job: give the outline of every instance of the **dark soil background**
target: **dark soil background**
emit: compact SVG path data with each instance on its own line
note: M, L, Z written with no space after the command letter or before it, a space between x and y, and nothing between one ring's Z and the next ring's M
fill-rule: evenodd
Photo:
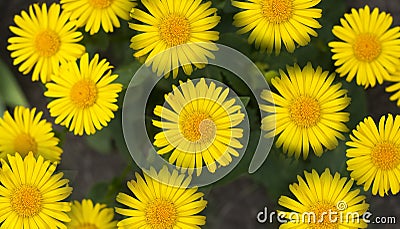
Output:
M207 228L236 229L277 228L277 225L259 224L256 219L257 213L265 207L275 209L277 203L268 199L268 190L254 183L247 175L240 178L231 183L213 189L205 196L209 202L218 202L217 207L207 211ZM116 151L106 155L98 153L88 147L84 139L68 134L65 140L63 157L60 169L66 171L71 178L74 191L71 198L76 199L85 198L93 184L103 181L109 181L116 176L120 175L127 162ZM23 76L18 72L17 67L13 66L10 54L6 49L8 37L11 35L8 26L13 24L13 16L20 13L22 9L27 9L30 3L43 1L19 0L0 0L0 59L6 63L17 78L30 104L45 112L45 118L52 120L49 116L46 107L46 101L43 95L43 86L39 83L32 83L29 76ZM394 103L389 101L389 96L384 90L384 85L367 90L368 102L368 112L377 120L380 116L388 113L399 114L400 110ZM393 196L384 198L372 197L367 200L371 205L370 211L376 216L395 216L400 222L400 205L399 196ZM371 7L378 6L381 10L391 13L394 18L394 25L400 25L400 0L348 0L349 7L361 7L368 3ZM369 228L399 228L399 225L370 225ZM353 98L352 102L357 102L357 98ZM333 5L335 0L330 0Z

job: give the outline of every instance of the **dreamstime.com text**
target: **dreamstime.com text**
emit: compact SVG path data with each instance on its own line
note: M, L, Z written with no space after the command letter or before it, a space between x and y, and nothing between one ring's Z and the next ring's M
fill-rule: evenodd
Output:
M275 222L282 224L290 222L294 223L305 224L316 224L324 222L337 223L357 223L364 222L368 224L397 224L397 216L375 216L370 212L368 211L361 215L359 213L355 212L331 211L315 213L313 212L306 212L302 213L292 212L283 212L269 211L266 206L262 211L258 212L257 217L257 221L262 224L269 223L271 224Z

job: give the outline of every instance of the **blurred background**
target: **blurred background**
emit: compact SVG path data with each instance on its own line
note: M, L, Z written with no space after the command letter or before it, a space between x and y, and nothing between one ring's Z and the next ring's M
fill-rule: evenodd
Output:
M280 195L290 195L288 185L296 181L296 175L303 175L302 170L314 168L320 172L327 167L339 172L344 176L348 175L344 163L346 159L344 155L345 147L342 141L339 147L320 159L311 157L305 161L297 161L283 157L281 152L273 147L267 161L261 169L252 175L247 174L248 163L252 153L248 151L239 166L226 178L210 186L202 188L209 203L205 213L207 217L207 224L204 228L236 229L277 228L279 224L261 224L256 221L257 213L266 207L270 210L279 209L277 202ZM138 171L125 146L120 125L121 121L119 112L116 119L111 122L109 127L89 137L77 137L65 132L64 128L54 125L58 135L61 139L64 152L59 170L65 172L75 190L70 199L91 198L96 201L115 206L114 198L119 191L127 192L125 182L133 177L134 171ZM400 25L400 0L323 0L319 6L323 11L323 17L319 20L323 27L318 31L319 37L313 39L309 46L297 49L294 54L283 53L277 57L259 53L252 46L247 45L246 36L235 34L236 29L232 24L232 16L238 11L230 6L230 1L222 0L213 1L213 6L218 8L222 19L216 30L221 31L221 38L219 42L237 49L245 54L262 67L262 71L272 74L287 64L298 63L302 66L310 60L314 67L318 64L326 70L334 71L327 42L333 40L332 27L352 7L359 8L366 4L379 7L381 11L389 12L394 18L393 26ZM15 14L20 14L21 10L27 10L30 3L43 2L51 3L55 1L0 0L0 113L17 105L35 107L44 112L46 120L53 121L46 108L47 100L43 95L44 87L40 82L32 83L29 75L23 76L13 64L7 49L7 40L11 35L8 26L14 25L13 18ZM140 64L132 57L133 51L128 48L130 38L135 33L128 29L126 22L122 22L122 27L112 34L99 33L93 36L84 33L85 38L82 42L90 53L100 53L101 57L108 59L120 75L119 81L126 86ZM352 83L343 83L352 99L352 104L348 109L352 116L348 125L351 129L368 114L376 120L387 113L400 114L400 109L394 102L389 102L389 96L384 90L385 85L380 85L366 91ZM372 213L376 216L395 216L397 221L400 221L400 203L398 195L382 198L372 196L365 192ZM210 75L226 81L227 76L217 71L211 71ZM398 228L398 225L370 225L369 228ZM247 112L252 112L255 104L249 103ZM160 85L161 88L171 88L166 86ZM169 81L168 85L178 81Z

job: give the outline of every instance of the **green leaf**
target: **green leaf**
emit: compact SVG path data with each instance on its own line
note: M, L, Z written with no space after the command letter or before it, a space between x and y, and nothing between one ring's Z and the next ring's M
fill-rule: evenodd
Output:
M136 60L132 60L131 64L120 66L114 71L114 73L119 75L119 76L116 81L118 83L119 83L123 84L124 88L127 88L132 78L136 72L142 65L141 63L140 63Z
M100 153L103 154L108 154L112 151L112 147L111 140L113 134L112 133L110 128L104 128L100 131L96 132L96 134L85 137L88 144L88 146Z
M109 129L112 134L111 138L112 138L113 143L113 147L120 153L120 155L124 157L124 160L131 164L132 164L132 168L136 166L130 153L128 148L127 147L123 133L122 125L122 109L120 109L115 113L115 117L114 120L112 120L107 128Z
M107 182L100 182L93 185L88 194L87 198L91 199L96 202L100 203L104 203L106 199L106 196L108 192L110 184Z
M343 80L341 80L342 84L342 87L348 90L348 95L351 99L351 102L349 106L346 110L350 113L350 120L347 124L347 126L351 129L355 128L359 122L363 120L366 115L368 114L367 109L367 101L366 92L364 88L360 86L359 86L353 81L349 83Z
M242 96L240 97L239 97L245 108L249 103L250 101L250 97L245 96L247 97Z
M131 174L132 172L136 172L139 170L128 165L122 172L119 176L115 177L111 180L107 182L100 182L93 185L90 190L87 196L87 198L89 198L96 202L100 203L104 203L111 207L114 206L116 197L119 192L127 192L126 181L128 174Z
M1 96L0 105L0 111L4 110L4 104L6 104L12 106L22 105L23 106L29 106L28 102L16 79L6 65L1 61L0 62L0 98Z
M0 95L0 115L4 113L5 109L6 109L5 104L2 97Z
M93 54L91 55L92 57L94 53L96 53L107 50L110 44L110 38L108 34L106 33L101 29L99 29L101 30L97 33L93 35L89 35L89 33L83 32L85 34L84 38L82 42L85 46L88 53Z
M247 39L245 36L237 34L238 33L233 32L229 32L227 33L222 33L218 42L220 44L227 45L225 46L231 47L242 53L247 56L250 56L250 52L252 47L249 43L248 45Z
M212 3L213 1L213 6L218 9L223 9L227 3L229 1L223 0L213 0Z
M269 85L271 84L271 80L276 77L280 75L279 74L277 71L271 70L266 72L265 71L264 76L266 80Z
M274 199L278 199L280 195L288 193L289 188L288 185L296 180L296 176L301 170L298 165L299 161L291 158L288 158L280 152L280 151L273 147L262 167L253 174L252 173L252 178L257 182L263 185L267 188L269 195Z

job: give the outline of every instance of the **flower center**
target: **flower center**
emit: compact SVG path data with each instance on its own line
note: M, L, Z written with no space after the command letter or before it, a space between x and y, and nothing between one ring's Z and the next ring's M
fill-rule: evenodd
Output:
M292 17L293 11L293 0L264 0L262 1L261 2L261 12L262 14L269 22L278 24L283 23L287 21Z
M376 59L380 54L382 49L381 50L381 45L379 40L376 35L370 34L360 34L356 39L353 45L353 49L355 57L359 60L361 61L370 62Z
M181 118L180 124L180 128L181 132L186 139L191 142L207 143L211 141L215 138L216 134L216 127L215 123L211 120L209 115L205 113L201 112L195 112L188 114Z
M90 5L91 5L95 8L101 9L106 8L110 6L113 0L89 0Z
M10 198L10 204L13 211L17 213L18 216L23 217L32 217L36 215L41 211L42 207L42 195L39 190L35 187L29 185L23 184L18 188L17 188L11 193Z
M98 229L98 227L96 225L88 223L83 223L85 224L81 224L75 227L75 229Z
M57 53L60 47L61 43L60 39L58 35L58 34L53 31L49 30L45 30L37 35L35 39L35 47L37 51L40 55L44 57L48 57L52 56Z
M377 144L372 148L371 155L371 159L373 164L377 167L382 170L392 170L399 166L400 162L400 147L391 142L384 141L382 142Z
M38 147L37 143L34 138L30 136L31 135L25 133L21 133L15 138L14 143L14 148L15 152L17 152L23 157L27 155L28 155L29 152L33 152L35 155L37 152L37 147Z
M166 42L169 47L173 47L179 45L187 43L190 37L190 24L187 18L183 16L172 14L162 20L159 26L159 31L161 39L165 42Z
M296 125L301 127L308 128L316 125L318 122L320 118L321 113L320 108L320 106L317 100L313 98L306 96L300 96L299 98L295 99L292 103L289 108L290 116L293 121Z
M340 218L339 220L340 215L340 211L338 210L337 210L336 206L332 204L327 202L321 201L322 202L318 202L310 208L309 213L311 213L308 219L306 216L304 223L308 222L311 229L335 229L339 228Z
M149 224L152 229L171 229L175 226L177 218L177 212L176 208L172 202L160 199L155 199L154 201L150 202L147 206L145 210L145 215L147 223Z
M96 102L97 96L97 92L98 94L97 88L93 81L87 80L81 80L76 83L72 86L70 94L70 97L72 101L76 106L80 108L85 108L90 107Z

